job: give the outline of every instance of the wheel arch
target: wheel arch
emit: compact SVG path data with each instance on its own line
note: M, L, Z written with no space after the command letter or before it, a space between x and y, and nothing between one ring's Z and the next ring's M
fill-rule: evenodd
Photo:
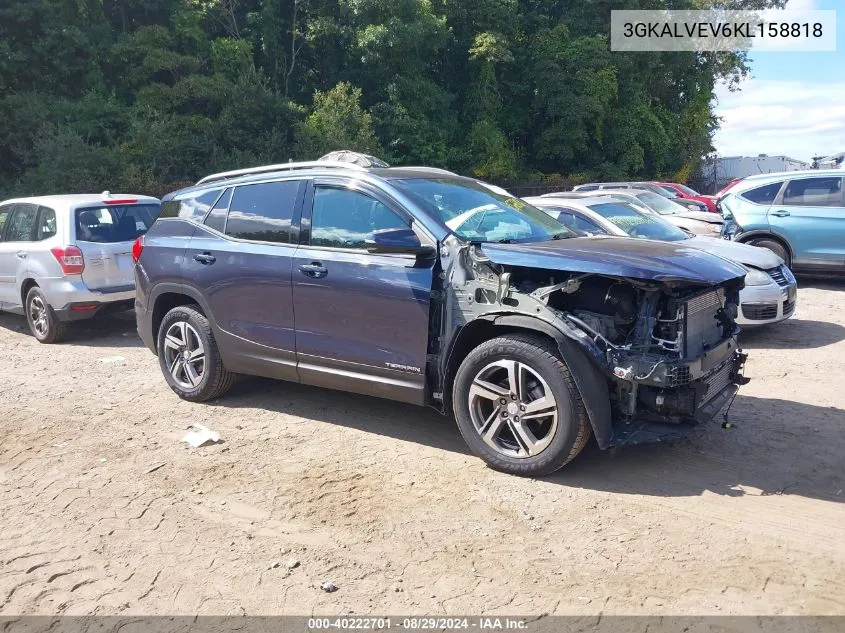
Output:
M159 287L152 300L153 307L150 325L151 327L152 340L156 341L158 337L158 332L165 315L174 308L180 306L189 305L194 306L207 316L207 314L199 298L195 296L189 289L181 285Z
M771 231L756 230L743 233L737 237L736 242L746 244L755 240L764 239L768 239L780 243L787 251L790 257L790 261L794 260L795 254L793 249L787 239L779 234Z
M610 445L612 433L612 419L607 379L601 370L580 345L562 330L549 322L532 316L513 314L488 314L465 325L457 333L451 346L445 368L442 389L444 411L452 411L453 405L451 395L455 376L460 365L472 349L490 339L516 332L529 332L551 340L557 347L563 359L569 367L580 393L599 447L604 449Z
M28 277L22 281L20 288L21 288L20 297L21 295L21 306L25 308L26 297L32 287L38 286L38 284L34 278Z

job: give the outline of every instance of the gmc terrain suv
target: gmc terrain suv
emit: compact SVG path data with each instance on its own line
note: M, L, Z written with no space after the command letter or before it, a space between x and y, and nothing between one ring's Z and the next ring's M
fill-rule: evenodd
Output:
M181 398L198 402L222 396L237 374L251 374L389 398L453 413L468 446L494 468L526 476L550 473L575 458L593 433L600 447L667 439L716 414L737 391L745 356L737 349L735 317L745 271L731 262L681 244L577 234L542 211L470 178L431 168L366 168L344 163L315 163L270 166L214 175L164 198L159 219L136 245L137 315L139 335L157 356L166 381Z

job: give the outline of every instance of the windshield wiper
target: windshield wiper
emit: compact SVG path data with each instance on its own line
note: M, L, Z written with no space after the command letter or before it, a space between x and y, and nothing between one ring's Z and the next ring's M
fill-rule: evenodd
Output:
M551 239L555 240L566 239L567 239L572 236L570 233L562 232L558 233L556 233L551 235Z

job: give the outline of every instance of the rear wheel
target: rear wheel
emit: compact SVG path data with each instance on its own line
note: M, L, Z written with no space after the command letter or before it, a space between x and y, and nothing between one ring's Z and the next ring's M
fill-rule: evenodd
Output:
M25 301L25 313L29 327L34 337L41 343L48 344L59 342L67 335L68 324L60 322L47 301L46 297L38 286L33 286L27 293Z
M560 357L554 345L540 337L528 334L514 334L487 341L471 351L458 370L453 387L453 408L460 431L471 450L494 469L518 475L541 476L554 472L573 459L585 447L590 435L590 425L580 394L568 367Z
M791 268L790 256L787 248L781 243L775 240L767 239L759 239L751 242L751 245L768 249L783 259L787 266Z
M197 402L205 401L219 397L229 389L234 381L236 375L225 369L208 320L198 309L188 306L179 306L170 310L165 316L158 331L157 348L160 367L168 384L175 393L185 400Z

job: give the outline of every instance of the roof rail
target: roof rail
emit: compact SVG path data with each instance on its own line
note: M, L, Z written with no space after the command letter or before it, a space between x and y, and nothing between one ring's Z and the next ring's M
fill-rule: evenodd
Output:
M400 166L396 168L403 170L422 171L427 171L445 174L446 175L459 175L454 172L445 169L433 167L419 166Z
M226 179L238 176L283 171L290 171L299 169L318 168L341 168L356 171L366 171L366 168L350 162L326 161L309 161L307 162L293 162L261 166L212 174L201 179L196 183L197 185Z

